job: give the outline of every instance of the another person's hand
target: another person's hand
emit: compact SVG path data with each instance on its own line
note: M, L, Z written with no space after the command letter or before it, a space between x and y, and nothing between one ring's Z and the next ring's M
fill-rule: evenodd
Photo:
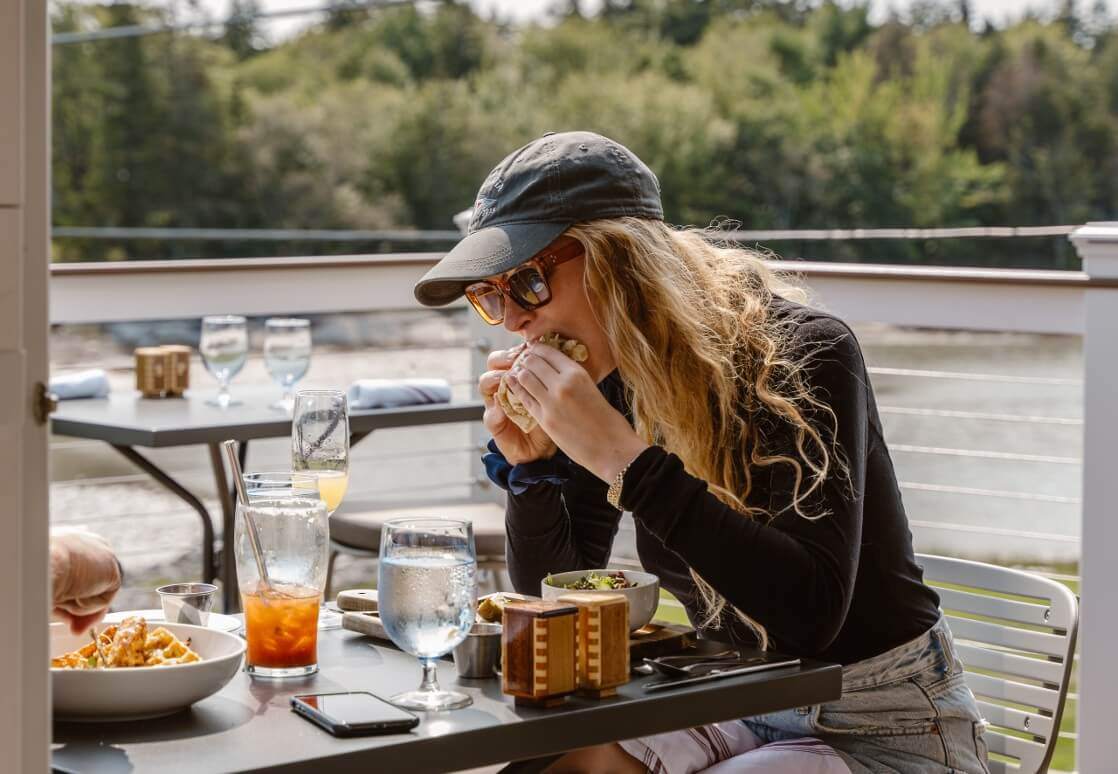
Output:
M516 358L524 349L525 345L521 344L510 349L493 351L487 359L487 371L479 378L479 391L485 403L483 422L501 452L509 463L514 465L552 457L557 450L555 444L539 425L526 435L505 413L495 398L502 376L509 370Z
M72 633L83 633L104 616L122 581L120 567L114 554L104 538L85 530L52 531L50 538L50 561L52 581L52 613L69 623Z
M523 356L518 359L509 376L510 388L551 439L574 461L592 472L604 481L611 482L622 469L649 446L636 432L625 417L606 400L589 374L583 367L553 347L537 343L531 345Z

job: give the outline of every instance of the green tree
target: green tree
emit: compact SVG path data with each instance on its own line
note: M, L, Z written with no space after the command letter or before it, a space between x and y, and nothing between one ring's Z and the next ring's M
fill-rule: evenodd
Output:
M231 0L224 31L221 39L233 52L239 60L244 60L260 52L265 44L257 22L259 6L256 0Z

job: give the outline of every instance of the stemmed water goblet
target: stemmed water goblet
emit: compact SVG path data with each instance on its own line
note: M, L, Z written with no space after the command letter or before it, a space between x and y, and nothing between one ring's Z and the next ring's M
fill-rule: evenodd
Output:
M218 406L223 409L241 402L232 398L229 391L229 383L242 369L247 358L248 340L245 317L237 315L205 316L202 321L199 351L207 369L219 383L219 390L216 396L206 400L209 404Z
M399 706L427 711L456 709L473 703L467 694L440 689L437 679L436 660L464 641L474 621L477 591L475 546L471 523L467 521L425 518L402 518L388 521L383 525L378 568L378 601L380 617L391 640L403 650L419 658L422 668L422 680L418 689L393 696L390 700Z

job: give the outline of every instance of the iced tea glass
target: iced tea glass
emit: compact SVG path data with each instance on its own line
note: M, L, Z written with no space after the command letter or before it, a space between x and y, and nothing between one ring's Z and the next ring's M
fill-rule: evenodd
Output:
M292 486L272 494L258 493L250 494L248 506L238 503L235 538L235 551L247 643L246 670L251 676L276 678L306 676L317 671L317 644L318 618L328 567L328 516L326 507L316 492ZM247 530L246 511L251 515L257 530L270 585L266 586L261 580Z

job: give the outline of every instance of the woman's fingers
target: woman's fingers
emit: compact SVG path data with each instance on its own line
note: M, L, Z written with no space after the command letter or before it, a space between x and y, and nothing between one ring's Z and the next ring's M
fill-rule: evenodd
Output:
M541 396L546 395L546 389L536 376L525 370L510 375L509 382L510 388L532 416L539 420L540 402L535 396L537 394ZM531 383L531 388L527 387L524 382Z
M521 370L529 371L538 377L546 384L550 384L552 379L561 372L548 360L538 355L536 351L530 350L519 359L512 372L517 373Z
M535 344L529 350L529 356L536 358L545 363L551 368L557 372L562 372L572 367L581 369L581 366L559 350L545 344Z
M479 392L483 399L490 398L495 395L499 388L501 379L508 370L490 370L482 374L479 378Z
M522 343L509 349L503 350L497 350L490 353L487 359L487 368L491 370L508 370L516 359L524 349L527 343Z
M88 615L75 616L68 613L63 613L62 617L68 622L71 633L76 635L87 633L91 627L101 621L107 612L107 608Z

